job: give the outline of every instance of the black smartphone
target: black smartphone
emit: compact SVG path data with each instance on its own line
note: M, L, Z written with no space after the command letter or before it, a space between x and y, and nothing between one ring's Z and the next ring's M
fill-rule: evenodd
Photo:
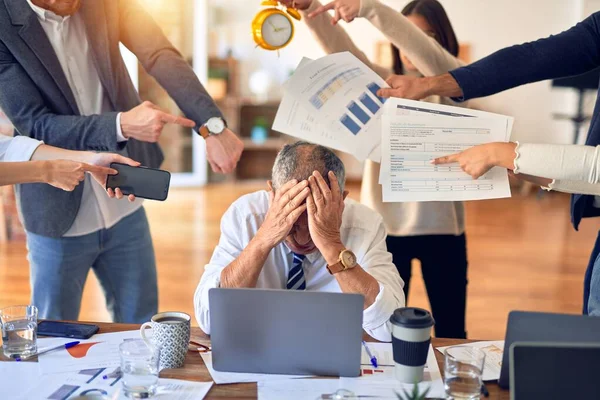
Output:
M147 199L163 201L167 199L169 189L171 174L167 171L142 167L133 167L125 164L117 163L112 163L109 167L118 171L118 175L110 175L107 180L106 188L120 188L124 195L132 194L138 197Z
M41 336L63 337L67 338L88 339L99 331L99 327L95 325L55 321L41 321L38 325L37 334Z

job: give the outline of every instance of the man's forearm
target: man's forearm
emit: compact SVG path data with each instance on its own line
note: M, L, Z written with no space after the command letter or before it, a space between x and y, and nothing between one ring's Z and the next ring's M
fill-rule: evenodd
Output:
M463 91L454 78L448 73L442 74L442 75L431 77L422 78L425 85L426 97L432 95L438 95L444 97L460 97L463 95Z
M376 279L369 274L359 265L346 271L339 272L334 275L344 293L353 293L362 294L364 297L364 309L366 309L374 303L379 293L379 285Z
M221 278L220 287L225 288L252 288L256 287L257 281L265 262L272 247L264 242L259 238L255 237L241 253L238 258L225 267L221 273Z

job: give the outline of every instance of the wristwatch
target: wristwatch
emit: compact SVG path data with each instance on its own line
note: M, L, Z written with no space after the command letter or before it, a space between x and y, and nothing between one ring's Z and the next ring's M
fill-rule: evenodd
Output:
M209 135L218 135L222 133L226 127L226 123L222 118L218 117L212 117L204 124L200 127L199 132L202 137L206 139Z
M327 268L330 274L333 275L342 271L348 270L353 268L357 266L357 259L354 253L349 250L345 249L340 252L338 259L338 262L332 265L328 265Z

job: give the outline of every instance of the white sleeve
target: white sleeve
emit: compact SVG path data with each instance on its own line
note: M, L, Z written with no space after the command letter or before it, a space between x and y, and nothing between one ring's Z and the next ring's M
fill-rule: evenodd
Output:
M580 194L600 196L600 184L594 184L586 182L581 181L561 180L553 180L551 184L547 187L543 187L543 189L548 191L552 190L566 193L575 194Z
M221 220L221 234L219 242L213 253L210 262L205 267L203 274L195 292L194 301L195 316L200 327L206 334L210 334L210 316L209 293L210 289L220 287L220 282L221 272L240 255L245 246L242 242L242 234L246 225L244 220L240 218L234 204L225 213Z
M0 161L11 162L16 162L29 161L36 150L43 142L24 136L9 137L0 135Z
M121 142L128 141L128 138L124 137L122 130L121 123L121 114L123 113L118 113L116 119L116 128L117 142Z
M381 217L379 217L379 227L369 249L361 260L357 260L359 264L364 270L378 281L380 289L379 293L374 303L369 307L363 311L363 329L372 337L380 341L388 342L391 341L391 333L389 324L389 320L395 309L405 306L405 299L403 289L404 284L395 266L392 261L392 255L387 251L386 240L386 231Z
M591 146L577 145L543 144L518 143L515 152L516 152L514 172L540 177L559 180L572 181L579 181L583 183L596 184L600 183L600 146L595 147Z
M367 19L394 45L405 55L406 55L421 74L425 76L433 76L443 74L449 71L464 66L463 62L451 54L433 38L429 36L398 11L376 0L362 0L359 16Z
M309 28L326 53L330 54L340 52L348 51L358 58L362 62L384 79L391 75L391 71L387 68L382 67L375 64L371 63L367 56L356 46L346 31L339 24L331 25L331 17L328 13L324 13L312 18L308 18L308 15L322 5L319 1L315 0L311 4L308 9L302 12L303 16L303 20Z

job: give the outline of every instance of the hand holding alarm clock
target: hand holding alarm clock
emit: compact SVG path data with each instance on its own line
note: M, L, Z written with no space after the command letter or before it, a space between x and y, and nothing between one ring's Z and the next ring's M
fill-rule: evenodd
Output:
M285 11L278 1L272 0L261 1L261 5L269 7L260 11L255 17L252 22L252 31L254 40L258 47L268 50L278 50L288 45L292 40L294 33L294 27L292 19L301 20L300 12L293 7L285 7Z

